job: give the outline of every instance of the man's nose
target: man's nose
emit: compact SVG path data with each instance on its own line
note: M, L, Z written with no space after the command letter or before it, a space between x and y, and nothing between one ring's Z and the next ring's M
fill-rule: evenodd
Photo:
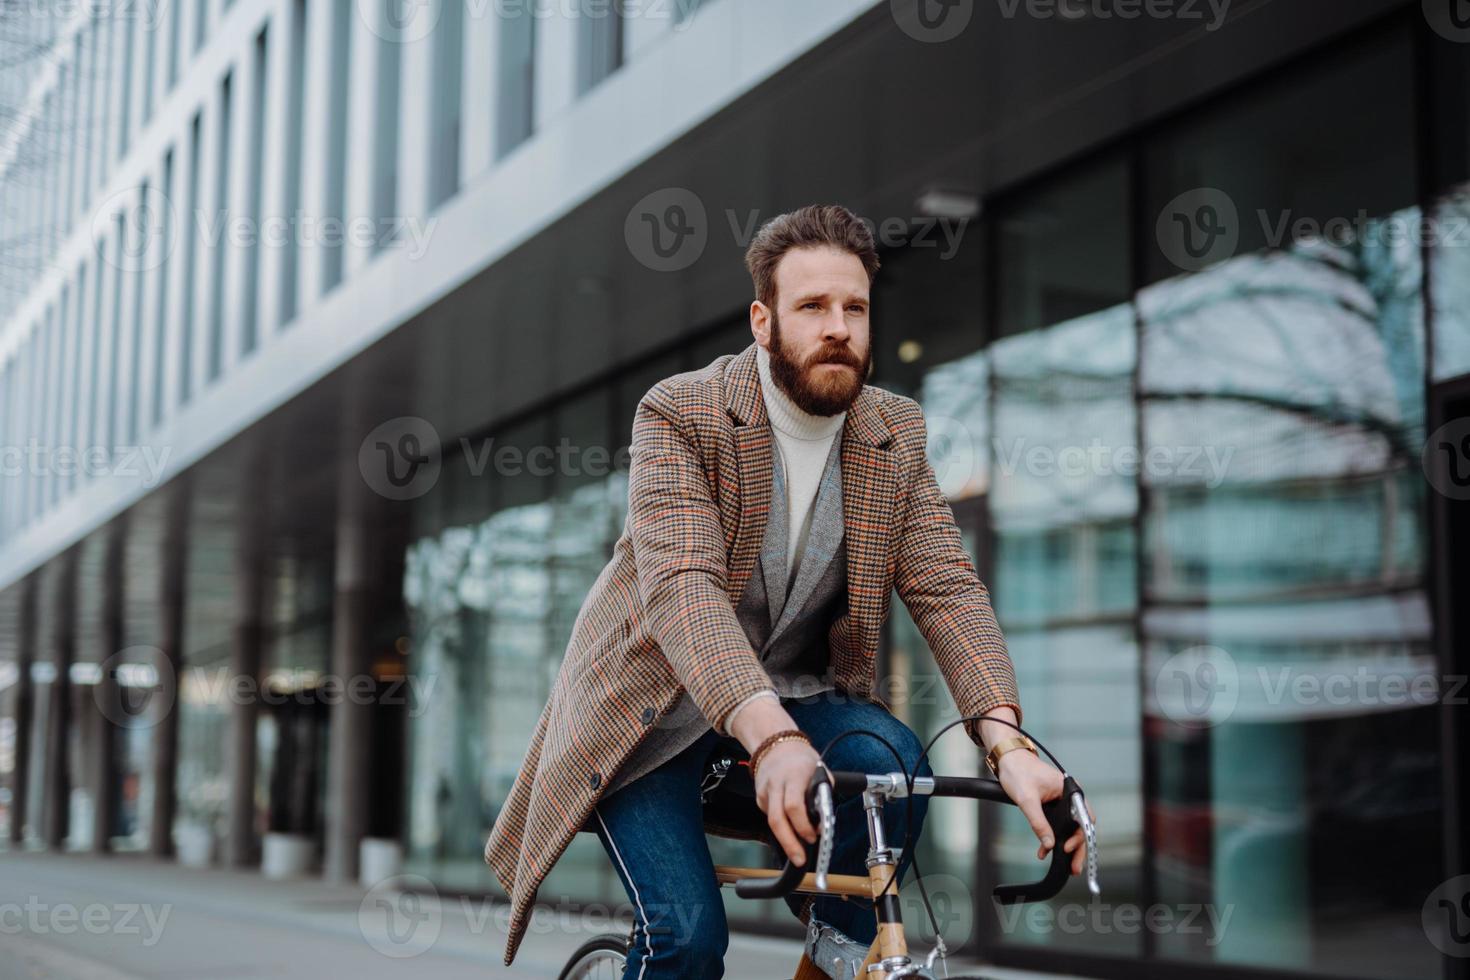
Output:
M823 322L822 339L827 342L846 342L850 337L850 332L845 319L844 311L840 308L827 316Z

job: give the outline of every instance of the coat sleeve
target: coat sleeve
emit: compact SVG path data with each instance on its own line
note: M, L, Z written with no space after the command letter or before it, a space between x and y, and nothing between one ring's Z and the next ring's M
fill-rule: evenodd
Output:
M925 452L926 431L922 413L915 403L907 402L913 418L907 421L917 434L917 446L910 440L908 450L910 474L896 551L895 588L932 651L961 715L977 715L1007 704L1015 710L1019 722L1021 712L1012 663L988 593L965 548L951 508L940 489ZM965 729L975 744L982 744L975 725L966 722Z
M726 590L727 558L719 511L687 423L671 392L657 384L640 402L635 415L631 448L628 524L637 571L639 595L651 631L677 679L717 733L726 735L725 723L731 711L757 692L775 690L737 619Z

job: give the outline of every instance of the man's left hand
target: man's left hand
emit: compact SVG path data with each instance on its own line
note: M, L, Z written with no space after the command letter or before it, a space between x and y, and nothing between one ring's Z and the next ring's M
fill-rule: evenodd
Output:
M1013 750L1002 755L998 763L1000 781L1007 794L1018 806L1027 819L1040 842L1038 858L1045 858L1055 845L1051 828L1042 810L1042 804L1058 799L1063 793L1063 774L1029 750ZM1064 852L1072 855L1071 874L1079 875L1085 863L1086 848L1083 832L1079 827L1063 845ZM1096 822L1091 806L1087 804L1089 816Z

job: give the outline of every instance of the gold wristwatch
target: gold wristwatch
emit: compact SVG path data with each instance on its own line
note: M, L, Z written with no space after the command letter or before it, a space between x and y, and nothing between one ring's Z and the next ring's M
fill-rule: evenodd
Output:
M993 774L998 778L999 774L998 764L1001 757L1012 750L1023 748L1037 754L1036 746L1027 736L1019 735L1002 740L990 749L985 758L986 764Z

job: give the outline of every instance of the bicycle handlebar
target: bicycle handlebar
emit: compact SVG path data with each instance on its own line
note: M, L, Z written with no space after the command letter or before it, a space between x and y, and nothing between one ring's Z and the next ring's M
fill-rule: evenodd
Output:
M1078 819L1086 821L1089 887L1096 894L1095 841L1081 788L1072 776L1067 775L1061 797L1042 805L1055 842L1046 876L1038 881L1027 884L999 885L993 889L994 899L1004 905L1044 901L1056 896L1067 883L1072 855L1065 852L1062 846L1079 827ZM807 793L808 814L816 814L817 792L822 785L830 785L834 793L849 796L875 789L884 794L885 802L904 797L908 792L907 778L899 772L873 776L859 772L827 772L824 767L818 767ZM970 777L932 776L913 778L913 792L918 795L964 798L1014 804L996 779ZM779 876L745 879L736 883L736 893L743 898L780 898L794 891L809 868L814 845L807 845L808 859L804 865L795 865L787 860Z

